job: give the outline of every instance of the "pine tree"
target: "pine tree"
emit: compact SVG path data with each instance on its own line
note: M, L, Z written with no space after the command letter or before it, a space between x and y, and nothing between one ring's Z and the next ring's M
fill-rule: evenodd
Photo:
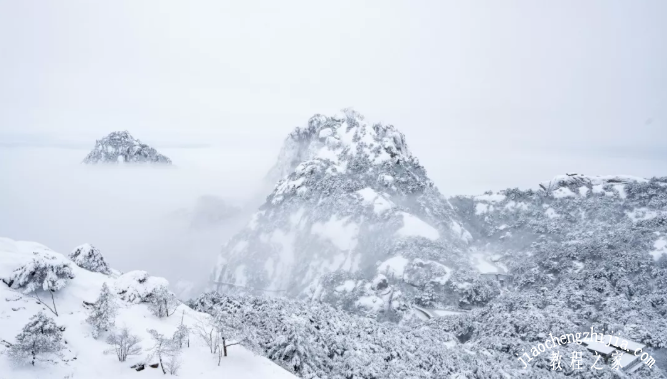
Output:
M2 279L8 286L15 289L19 289L24 293L30 293L40 289L47 291L57 291L65 287L69 280L74 278L70 263L58 259L39 256L32 259L32 261L20 267L14 271L9 279Z
M44 353L55 352L60 351L63 347L61 343L62 337L62 329L55 324L54 320L44 314L44 313L40 312L33 316L16 337L16 343L10 346L9 353L11 357L19 361L30 359L30 362L34 367L37 356Z
M303 320L296 317L292 317L286 321L284 333L270 343L267 356L272 359L280 362L295 373L301 373L310 368L309 362L310 358L309 344L307 340L309 332L314 333L315 331Z
M114 321L117 311L117 306L115 302L115 297L109 289L106 283L104 283L97 301L93 303L91 312L86 321L93 326L93 332L92 334L94 338L98 337L102 331L106 331L114 325Z
M175 345L179 349L183 347L186 343L189 348L189 342L190 330L183 322L184 314L184 310L181 322L174 334L172 338Z

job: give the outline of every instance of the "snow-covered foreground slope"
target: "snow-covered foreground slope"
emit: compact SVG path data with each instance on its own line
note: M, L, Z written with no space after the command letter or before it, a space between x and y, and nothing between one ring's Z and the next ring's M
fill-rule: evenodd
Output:
M142 339L141 346L144 351L139 355L128 357L126 362L119 362L115 354L103 354L111 347L104 342L106 333L95 340L92 336L92 327L85 321L89 313L82 302L95 302L104 283L115 293L117 278L85 270L70 262L74 278L61 290L54 293L58 317L40 304L29 294L24 294L0 282L0 341L0 359L0 379L45 378L95 378L100 379L165 377L161 370L148 367L139 372L129 368L136 363L145 362L148 354L145 350L153 344L147 329L154 329L171 337L183 318L184 325L190 326L210 316L194 311L181 303L173 316L159 319L151 313L145 304L134 304L117 298L118 314L115 321L117 327L126 326ZM185 378L277 378L294 378L294 376L265 358L258 356L238 345L230 348L228 357L222 357L221 366L217 365L217 357L211 354L207 346L195 336L190 335L190 348L184 347L181 354L182 366L178 375ZM64 327L63 338L65 348L60 357L48 356L51 361L38 360L36 365L18 365L8 357L7 343L14 343L15 337L32 316L41 311L52 318L58 326ZM14 270L28 263L36 256L68 261L65 257L40 244L0 238L0 278L8 279ZM41 300L50 305L49 294L40 293ZM146 283L159 283L167 280L151 277ZM127 276L121 276L121 280L127 280ZM154 359L146 363L153 363Z

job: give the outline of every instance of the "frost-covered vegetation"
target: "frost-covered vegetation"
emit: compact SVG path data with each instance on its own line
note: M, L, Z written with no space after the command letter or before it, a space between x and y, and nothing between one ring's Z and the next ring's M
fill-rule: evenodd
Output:
M56 325L55 321L41 312L40 312L30 318L29 322L24 326L22 330L16 337L15 342L9 345L8 353L10 357L19 363L29 362L34 366L38 356L50 353L56 353L63 349L62 338L62 328Z
M429 367L452 367L464 377L615 377L613 370L550 372L546 356L533 359L526 371L516 357L549 334L577 333L592 328L636 341L660 357L667 341L667 178L644 179L625 176L594 177L574 174L561 176L540 185L538 190L511 189L475 196L442 197L408 147L402 134L392 126L367 123L359 113L349 110L332 117L317 115L287 137L277 164L268 177L278 183L248 225L225 246L211 280L214 290L239 297L225 298L213 294L198 298L191 306L215 314L216 309L245 309L251 305L261 317L239 311L254 332L277 338L245 342L303 377L390 377L390 366L427 360ZM415 346L460 342L457 351L448 351L448 358L441 358L436 353L405 349L415 354L362 363L370 372L351 374L336 363L338 355L317 343L335 340L332 336L317 337L329 324L317 312L341 318L342 330L361 322L406 333L413 328L430 330L432 339L447 335L438 341L414 339ZM363 334L350 332L343 352L366 346ZM416 377L441 377L439 371L421 371L420 362L408 370ZM661 368L643 368L633 374L642 377L665 377ZM280 294L298 300L256 299L245 294ZM479 370L452 362L462 349L464 354ZM575 353L576 347L564 346L563 354ZM419 321L418 316L442 318ZM582 347L585 360L592 355ZM372 351L386 351L375 344ZM667 365L663 358L656 366Z
M92 151L87 155L83 161L86 164L95 164L140 163L163 164L171 165L171 160L167 157L157 152L157 150L143 143L139 140L135 138L127 131L116 131L97 141Z
M103 257L99 249L90 244L84 244L74 249L73 253L70 253L69 258L78 266L93 272L98 272L104 274L111 274L111 271Z
M249 296L227 296L208 292L188 302L193 309L206 312L229 325L239 325L236 330L243 331L242 344L267 357L303 378L355 378L360 379L385 378L562 378L564 373L573 377L606 378L620 377L607 364L599 370L554 372L550 370L549 357L544 354L535 359L526 370L515 354L530 351L532 342L546 331L569 333L577 329L577 324L561 317L558 311L552 307L549 319L544 318L545 308L540 309L529 303L522 305L531 296L496 299L493 306L478 309L469 314L439 318L424 321L417 319L405 320L399 324L383 323L333 308L323 303L275 298L260 298ZM665 378L664 373L655 366L635 372L633 377L648 378ZM560 348L560 353L569 357L574 352L583 351L584 360L595 358L579 345L565 345ZM524 324L524 329L514 329L515 319ZM512 307L516 312L506 310Z
M567 175L543 184L538 191L512 189L475 197L458 197L451 200L476 240L471 248L485 251L499 267L506 267L510 282L487 306L473 310L468 321L471 325L471 342L484 345L495 350L519 354L524 342L542 341L545 333L559 334L587 330L592 327L600 331L604 330L644 344L658 353L667 346L667 255L657 251L667 231L667 178L644 179L627 177L588 177L581 175ZM654 368L640 375L659 375L662 371ZM536 366L545 365L539 360L530 363ZM663 359L658 366L667 364Z
M51 254L43 254L35 253L31 260L27 263L14 270L10 277L2 279L4 283L11 288L18 289L24 293L31 293L39 290L48 291L58 291L65 287L74 276L70 262L58 256Z

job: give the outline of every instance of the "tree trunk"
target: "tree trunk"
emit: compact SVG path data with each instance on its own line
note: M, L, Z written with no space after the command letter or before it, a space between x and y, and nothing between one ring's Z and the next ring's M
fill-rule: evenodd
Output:
M226 343L225 338L221 339L223 340L223 346L224 352L224 356L227 357L227 347Z
M164 368L161 355L159 355L159 359L161 370L162 368L163 374L167 375L166 374L166 372Z

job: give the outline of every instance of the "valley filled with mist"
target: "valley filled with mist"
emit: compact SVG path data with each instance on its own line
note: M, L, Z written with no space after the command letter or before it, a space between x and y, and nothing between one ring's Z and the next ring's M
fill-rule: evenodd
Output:
M0 379L129 379L157 377L259 379L667 379L667 44L666 1L417 1L184 1L42 2L0 0Z

